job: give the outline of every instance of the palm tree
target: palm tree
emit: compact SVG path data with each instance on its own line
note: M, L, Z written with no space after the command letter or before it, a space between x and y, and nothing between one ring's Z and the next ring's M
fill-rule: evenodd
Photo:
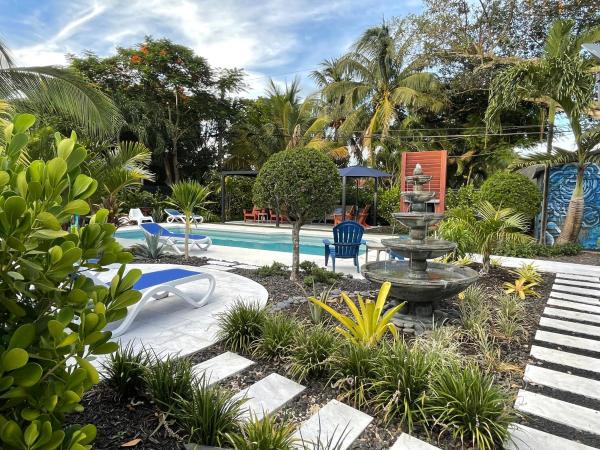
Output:
M52 66L38 67L15 67L8 48L0 41L0 100L8 102L18 111L32 112L39 116L48 115L59 115L80 126L93 137L113 138L123 122L120 112L111 99L91 85L73 71Z
M154 180L154 174L147 168L151 161L152 152L140 142L120 142L117 146L104 151L100 151L93 155L89 163L89 169L91 176L99 182L99 187L97 191L98 201L101 206L109 210L109 221L115 222L121 205L120 196L125 190L140 186L143 180Z
M398 115L399 111L407 113L411 110L425 109L432 111L439 111L443 105L440 95L440 84L434 74L423 71L424 65L417 59L410 60L408 53L408 43L393 36L388 25L384 23L380 26L368 29L354 45L354 50L338 62L339 69L348 74L348 79L330 82L322 91L323 95L329 98L343 98L346 114L339 129L341 135L351 140L360 141L361 148L368 151L371 165L375 165L374 138L379 132L381 142L386 138L393 123L399 119ZM357 140L355 136L359 128L363 130Z
M209 188L200 184L196 181L191 180L176 182L171 186L172 192L169 198L168 202L182 211L185 216L185 258L189 257L189 237L191 225L191 219L196 209L205 209L206 205L212 202L207 200L211 193Z
M531 241L531 237L525 234L527 230L527 219L523 214L517 213L511 208L496 209L489 201L484 201L477 205L474 212L467 208L456 208L451 211L448 218L440 226L440 233L445 239L457 237L459 241L463 241L475 251L482 255L482 273L489 273L491 256L494 249L502 242L525 245Z
M557 242L562 243L575 241L579 233L583 212L583 174L592 148L582 142L582 131L580 123L581 114L586 112L592 101L594 79L591 72L594 65L593 61L581 54L582 44L600 40L600 25L576 35L574 31L575 22L568 20L556 20L549 32L542 56L538 59L517 63L498 74L492 83L489 104L486 114L486 121L492 128L497 127L500 115L503 110L515 109L521 101L532 101L542 106L548 127L547 144L547 152L536 154L524 159L519 165L545 164L545 171L543 215L540 235L544 237L546 224L548 167L573 161L578 164L577 181L567 213L567 218ZM577 152L568 157L564 151L552 151L553 134L555 114L560 111L565 112L576 140Z

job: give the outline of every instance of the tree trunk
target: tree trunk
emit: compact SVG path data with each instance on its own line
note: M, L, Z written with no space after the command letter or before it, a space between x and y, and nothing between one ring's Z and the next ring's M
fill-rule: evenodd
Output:
M583 220L584 208L583 178L585 167L583 166L578 167L576 185L569 204L565 220L562 227L561 232L557 240L557 244L573 243L577 241Z
M187 213L185 216L185 222L186 220L185 227L185 237L184 252L185 258L189 258L189 235L191 230L190 229L190 217Z
M548 201L549 177L549 165L545 163L544 171L543 190L542 209L541 214L540 233L539 240L540 244L546 244L546 233L548 214L547 215ZM550 154L552 150L554 131L555 106L551 105L548 112L548 124L547 147L547 153Z
M480 271L481 274L488 274L489 272L491 260L491 255L487 252L482 252L482 267Z
M300 229L303 223L299 220L293 222L292 235L293 251L292 268L290 276L290 281L298 281L299 277L299 256L300 234Z
M172 169L171 171L170 153L166 150L163 155L163 160L167 182L168 185L172 185L174 181L173 176Z

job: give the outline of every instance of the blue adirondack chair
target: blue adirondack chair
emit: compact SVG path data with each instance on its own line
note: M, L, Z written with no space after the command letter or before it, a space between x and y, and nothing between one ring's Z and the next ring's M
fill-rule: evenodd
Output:
M328 265L329 256L332 260L333 272L335 272L335 266L336 258L347 259L353 259L358 272L360 272L359 260L358 259L360 246L367 243L362 239L364 228L356 222L352 221L345 221L333 227L333 233L334 241L332 244L329 239L324 239L323 242L325 245L325 265Z

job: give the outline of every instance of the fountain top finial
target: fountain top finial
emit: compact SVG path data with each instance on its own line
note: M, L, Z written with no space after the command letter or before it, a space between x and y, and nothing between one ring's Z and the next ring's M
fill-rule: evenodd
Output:
M423 175L424 173L422 167L419 163L417 163L413 171L413 176L419 175Z

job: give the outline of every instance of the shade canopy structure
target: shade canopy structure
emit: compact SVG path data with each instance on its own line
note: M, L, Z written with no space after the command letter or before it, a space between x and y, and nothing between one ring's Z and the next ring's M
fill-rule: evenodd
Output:
M342 178L342 220L345 220L346 204L346 186L348 178L373 178L375 182L374 190L373 207L372 213L373 223L375 226L377 223L377 198L378 182L379 178L391 177L392 175L382 171L368 167L362 166L351 166L346 168L338 169L339 173Z

